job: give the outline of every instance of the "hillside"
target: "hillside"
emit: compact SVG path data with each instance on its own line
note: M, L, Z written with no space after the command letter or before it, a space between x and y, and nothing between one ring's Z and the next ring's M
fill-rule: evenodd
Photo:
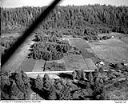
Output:
M40 29L41 30L48 30L53 31L60 34L64 34L68 35L69 34L81 36L85 36L89 35L93 37L95 35L98 33L107 33L112 31L114 32L118 32L127 34L128 32L128 7L117 7L101 5L90 5L86 6L64 6L66 7L60 6L56 7L44 22L41 24ZM1 10L2 33L5 32L19 31L23 30L30 25L35 18L46 8L44 7L24 7L22 8L15 8L11 9L3 8ZM64 33L63 31L64 29Z

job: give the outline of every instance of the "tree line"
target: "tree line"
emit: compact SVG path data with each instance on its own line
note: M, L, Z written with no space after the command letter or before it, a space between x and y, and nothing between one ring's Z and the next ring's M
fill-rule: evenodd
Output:
M1 91L0 89L1 95L1 99L6 100L30 100L31 98L31 93L32 91L39 95L42 99L49 100L113 100L115 99L114 95L115 96L121 100L122 99L127 99L127 96L124 95L124 92L122 92L124 96L119 98L119 96L115 94L116 88L121 89L127 88L128 84L127 78L128 72L128 67L123 65L124 64L121 63L117 64L110 64L109 70L105 72L103 68L99 68L93 72L85 72L82 70L74 70L72 74L64 73L59 74L57 75L61 78L60 79L56 79L50 78L48 74L44 74L43 78L39 75L34 79L35 78L30 78L22 71L12 72L14 73L6 72L2 72L1 75ZM126 78L122 81L121 78ZM113 94L113 96L109 95Z
M58 60L62 58L63 58L64 54L68 52L71 48L70 44L66 41L62 40L60 40L55 36L51 36L53 37L49 36L38 35L40 34L36 35L35 36L34 42L35 41L37 42L31 46L31 50L29 51L31 51L29 55L28 56L35 59L42 59L47 61L52 60Z
M51 79L48 74L44 74L43 78L42 76L41 78L39 74L36 79L29 78L22 70L21 72L7 73L9 72L3 73L1 77L2 77L1 82L2 80L1 87L1 98L4 100L30 100L31 98L31 90L35 92L37 94L43 99L48 100L78 100L95 99L95 97L94 96L100 95L101 97L97 98L100 99L102 99L103 95L102 96L103 91L103 89L104 88L100 87L104 85L98 86L95 87L100 89L102 90L98 92L94 91L93 90L90 85L92 84L83 80L85 84L83 84L84 88L83 88L76 84L71 81L71 82L66 80L60 79ZM79 73L75 72L76 74L77 75L73 77L76 78L76 76L79 76L79 78L82 78L80 73L82 73L84 72L79 72ZM91 73L87 76L89 76L89 80L93 80L92 73ZM79 80L79 84L82 80L77 78ZM93 95L93 93L94 93L98 93L94 95L93 97ZM98 85L100 84L98 83L97 83Z
M15 37L11 36L9 37L2 37L0 40L0 44L1 48L0 53L3 55L14 43L17 39Z
M109 32L114 31L112 32L128 33L128 7L118 7L102 5L89 5L85 6L64 6L66 7L61 6L57 6L48 17L41 25L40 28L47 30L50 29L70 29L73 34L78 35L82 35L84 36L90 33L86 32L91 30L92 35L96 34L96 32L100 33ZM2 32L16 30L22 29L21 30L25 27L29 26L32 22L46 7L23 7L21 8L15 8L11 9L1 8ZM93 33L93 30L97 30L95 31ZM74 32L75 30L75 34Z

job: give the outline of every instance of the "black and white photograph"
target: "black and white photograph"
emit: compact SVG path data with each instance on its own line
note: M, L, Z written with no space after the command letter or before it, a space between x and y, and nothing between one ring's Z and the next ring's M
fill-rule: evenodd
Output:
M5 101L9 100L14 101L18 100L23 101L35 101L48 101L52 100L59 101L82 101L86 103L86 101L124 101L126 104L128 100L128 0L0 0L0 14L1 12L0 20L1 24L0 51L0 100Z

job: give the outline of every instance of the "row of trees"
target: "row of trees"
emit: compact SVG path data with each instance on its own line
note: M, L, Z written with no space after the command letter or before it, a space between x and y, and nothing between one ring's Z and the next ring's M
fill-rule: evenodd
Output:
M91 99L96 98L93 96L94 91L95 92L91 87L91 86L90 82L87 82L83 80L79 79L79 83L74 83L71 81L69 81L61 79L50 79L48 75L49 74L45 74L43 78L38 75L36 79L32 79L28 78L26 74L23 72L16 72L9 75L2 75L2 83L1 92L2 90L1 98L4 100L11 100L9 99L15 100L13 99L22 100L29 100L30 98L30 90L34 91L36 93L41 97L44 99L49 100L68 100L79 99L77 100ZM78 84L82 81L84 82L83 87L84 85L84 88ZM78 73L77 75L81 77ZM90 77L90 74L89 75ZM100 93L99 94L100 96ZM96 94L95 95L96 97Z
M51 79L48 74L44 74L43 78L38 75L36 79L31 78L27 77L27 76L23 71L19 72L10 73L6 72L5 73L1 73L1 98L5 100L15 99L20 100L30 99L30 90L34 91L37 94L44 99L49 100L75 100L73 99L82 100L99 100L108 99L115 100L112 98L110 98L109 92L111 92L111 94L115 94L115 88L119 88L119 91L122 86L123 90L126 86L126 89L128 84L127 80L128 72L128 67L124 65L119 63L120 64L110 64L110 68L107 72L102 69L104 68L100 68L96 70L93 72L85 72L81 70L76 70L71 74L66 74L62 73L60 76L60 79ZM120 78L125 78L124 80L118 79ZM66 79L63 79L65 75ZM112 96L116 96L118 95L114 95ZM122 98L123 97L119 98L120 99L122 99ZM123 99L127 99L126 97ZM113 69L113 71L110 70ZM69 76L71 77L66 77Z
M0 52L2 55L13 45L16 40L17 39L12 36L8 37L2 37L0 40L0 44L1 48Z
M31 51L29 55L29 57L31 57L35 59L43 59L48 61L49 60L58 60L62 58L64 54L65 53L69 51L71 47L68 43L63 44L51 43L45 42L47 43L41 42L40 42L33 44L31 47Z
M128 33L128 29L127 31L128 25L128 18L127 20L128 14L128 7L119 7L100 5L89 5L87 6L68 6L62 7L59 6L55 8L45 21L41 24L40 28L48 30L49 29L70 29L72 30L77 29L83 32L79 33L85 35L86 35L86 33L85 29L89 28L97 30L97 32L105 32L114 31L124 33ZM29 26L32 21L43 11L44 11L45 7L25 7L21 8L9 9L3 8L1 9L2 29L3 32L11 30L15 30L21 28Z
M8 48L12 46L12 45L16 40L17 39L12 36L8 37L4 37L0 39L0 45L8 49Z
M30 89L31 85L30 84L30 80L27 76L23 71L14 73L11 74L7 72L1 75L1 99L8 100L12 99L15 100L29 100L30 98Z
M48 34L48 36L44 36L43 34L38 34L36 35L35 36L34 41L39 42L37 41L46 42L58 42L59 41L55 35L53 34L54 35Z

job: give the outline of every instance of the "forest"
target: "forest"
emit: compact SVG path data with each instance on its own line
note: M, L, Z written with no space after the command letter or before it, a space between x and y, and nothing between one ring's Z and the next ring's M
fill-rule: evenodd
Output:
M110 64L109 69L110 67L110 70L106 72L102 67L98 69L93 72L85 72L81 70L75 70L70 74L66 73L68 74L61 73L60 75L57 75L61 78L57 79L50 78L48 74L44 74L42 78L39 74L35 79L28 77L26 73L22 71L18 72L18 71L12 73L8 72L4 73L1 74L1 79L2 81L0 87L1 85L1 99L12 100L16 99L21 100L32 100L31 97L32 92L34 92L39 96L41 100L105 100L111 100L122 99L124 100L128 98L127 89L128 91L128 83L127 79L128 71L128 67L123 65L122 63L117 63L119 64ZM122 92L118 92L119 88L124 90L119 90ZM37 98L33 98L38 100L40 100ZM115 93L116 90L118 94ZM122 96L123 93L123 98Z
M95 5L75 6L57 6L50 14L44 22L40 24L39 30L51 30L54 32L60 33L59 29L60 31L61 29L61 34L69 35L68 34L76 36L86 36L93 37L98 33L107 33L112 31L113 32L118 32L127 34L128 32L128 7L116 7L112 6L100 5ZM1 8L1 15L2 33L5 32L19 31L23 30L31 24L33 20L37 18L37 17L41 12L45 10L46 7L24 7L22 8L11 8L9 9L5 8ZM63 34L63 29L65 31Z
M35 34L35 39L33 40L37 43L34 43L31 47L30 54L28 54L29 58L38 59L42 59L47 61L52 60L57 60L61 59L64 55L64 54L68 52L71 48L70 43L69 45L68 41L63 40L59 40L55 35L48 36L38 35L40 34L36 35Z
M17 39L15 37L11 36L9 37L4 37L0 39L0 54L2 54L3 55L14 43Z

